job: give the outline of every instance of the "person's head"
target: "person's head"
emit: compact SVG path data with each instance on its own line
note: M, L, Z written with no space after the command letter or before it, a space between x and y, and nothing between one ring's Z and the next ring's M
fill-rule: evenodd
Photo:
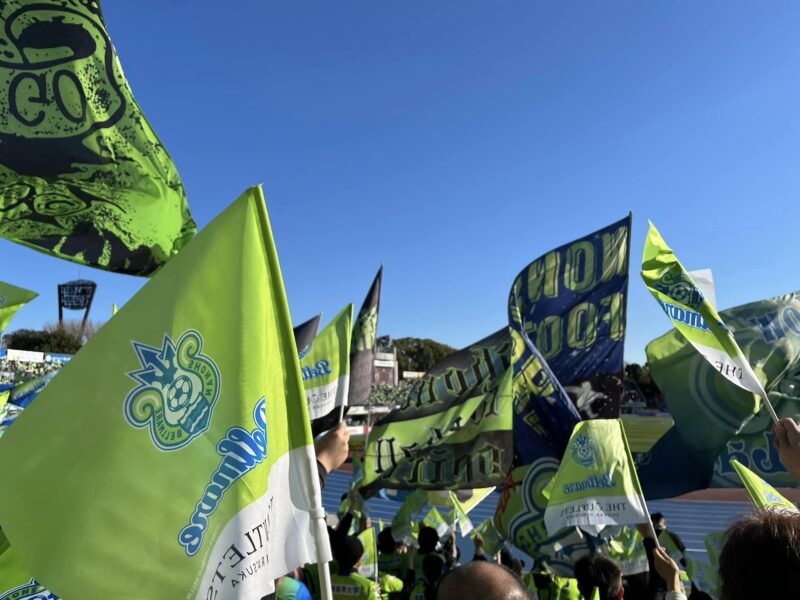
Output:
M439 538L438 532L433 528L428 526L424 526L420 528L418 536L419 552L425 554L435 551Z
M377 541L378 549L381 554L389 554L394 552L397 550L398 544L394 539L392 535L391 527L386 527L379 533Z
M657 534L658 534L665 530L667 524L666 517L660 512L655 512L650 515L653 526Z
M360 540L355 536L342 536L337 542L332 544L332 552L341 572L347 572L354 568L360 560L364 552L363 546Z
M436 600L529 600L531 596L527 589L519 578L507 568L485 561L473 561L464 566L458 567L450 571L441 578L437 589Z
M594 554L590 554L579 559L574 566L575 577L578 583L578 589L584 598L591 598L594 588L598 588L600 600L614 600L621 599L624 593L621 570L614 561L606 557Z
M730 526L725 535L725 541L719 558L719 569L721 584L721 600L746 600L766 598L800 598L800 513L779 510L762 510L741 518Z

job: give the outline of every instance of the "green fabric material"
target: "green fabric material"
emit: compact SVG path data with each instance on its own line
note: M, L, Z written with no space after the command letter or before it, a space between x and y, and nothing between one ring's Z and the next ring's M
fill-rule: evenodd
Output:
M14 547L35 574L66 598L128 598L134 589L140 598L194 598L221 557L216 542L227 542L226 524L231 535L240 536L238 527L265 528L264 519L291 518L284 535L295 534L285 552L296 552L298 561L308 556L309 533L297 531L310 488L318 476L311 462L312 442L296 347L278 261L261 188L250 188L218 216L126 304L59 373L1 440L0 456L16 466L3 476L5 489L25 489L33 472L44 494L0 494L0 522ZM256 551L262 554L280 539L274 533ZM269 477L278 462L284 470L272 486ZM236 576L225 559L220 567L230 579ZM287 571L260 580L271 581ZM217 598L228 597L230 587Z
M740 423L759 411L760 399L767 397L761 381L766 379L763 373L758 376L752 369L729 328L722 320L714 307L701 291L651 222L644 249L641 274L646 286L679 332L725 379L750 393L743 405L734 407L734 411L741 414Z
M68 260L113 271L137 275L151 274L179 251L193 237L196 227L187 206L183 186L172 160L135 101L102 18L99 1L10 0L0 4L0 15L5 25L0 40L5 49L0 74L7 104L0 119L0 236Z
M576 526L620 525L646 522L649 518L643 495L621 420L617 419L594 419L579 422L574 429L563 458L554 479L544 518L549 535L553 535L560 529Z
M0 532L0 597L4 600L12 600L34 598L38 600L57 600L57 596L48 591L36 578L32 576L15 551L11 549L1 530Z
M648 343L646 350L652 376L665 397L676 426L687 446L716 453L725 451L716 467L714 485L733 487L739 486L739 479L728 460L734 458L774 486L793 486L796 482L782 466L771 442L772 421L765 410L752 417L754 405L752 393L731 384L690 345L676 329ZM796 292L727 309L719 314L733 333L746 358L765 379L771 402L779 415L792 417L800 412L800 293Z
M770 485L735 459L731 459L730 463L734 468L741 479L750 498L756 508L765 509L777 508L789 510L793 512L797 512L797 507L790 501L781 495L774 487Z
M431 507L428 513L423 518L423 524L436 530L441 540L450 530L450 526L448 522L435 507Z
M0 332L6 330L10 322L18 310L26 304L38 296L38 293L2 282L0 282Z
M417 525L418 515L425 503L426 497L422 490L414 490L405 500L396 514L391 525L392 534L393 538L407 545L414 545L416 536L413 526Z
M475 534L480 534L484 542L484 550L487 556L492 557L504 547L504 541L497 530L491 517L481 522L474 530L472 537L474 540Z
M314 419L325 415L336 406L346 404L348 392L349 372L349 354L353 305L349 304L336 315L331 321L314 339L310 347L301 358L301 368L310 418Z
M358 568L358 573L363 576L373 580L377 579L378 573L378 562L377 539L375 528L371 527L359 533L357 536L361 542L364 549L364 552L361 558L361 563Z
M354 573L349 575L343 575L335 574L331 575L333 595L333 600L380 600L380 587L373 581L360 575Z
M380 488L444 490L479 488L504 483L513 455L511 376L508 371L510 342L507 330L502 330L445 358L414 383L400 406L376 424L371 431L365 453L364 493L369 496Z

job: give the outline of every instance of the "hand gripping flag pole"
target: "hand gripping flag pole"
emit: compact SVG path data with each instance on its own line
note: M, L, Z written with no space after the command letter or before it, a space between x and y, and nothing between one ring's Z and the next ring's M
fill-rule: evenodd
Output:
M308 450L308 459L311 496L311 506L310 515L312 522L313 534L315 541L316 553L322 596L322 600L333 600L331 579L328 558L331 554L330 545L325 518L325 510L322 503L322 497L319 482L316 476L316 459L313 453L313 445Z

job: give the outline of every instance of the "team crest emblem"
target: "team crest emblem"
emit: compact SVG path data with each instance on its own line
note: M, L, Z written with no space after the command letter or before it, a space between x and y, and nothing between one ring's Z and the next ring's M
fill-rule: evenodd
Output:
M124 415L129 424L138 428L148 427L153 443L161 450L168 451L180 449L208 429L213 409L219 396L221 382L218 367L208 356L202 354L203 340L198 331L188 330L175 342L165 334L161 349L133 341L133 346L142 368L126 374L138 384L127 396L124 406Z
M595 440L585 435L581 434L575 438L571 445L571 454L573 461L587 468L591 468L596 464L598 447Z
M702 293L694 284L690 276L682 273L673 273L667 269L654 284L655 289L672 299L692 309L696 309L704 302L704 297Z
M0 600L58 600L58 597L44 588L36 579L31 579L30 581L22 585L13 588L4 592L0 592Z
M299 359L301 360L312 350L313 346L313 341L312 341L299 351Z

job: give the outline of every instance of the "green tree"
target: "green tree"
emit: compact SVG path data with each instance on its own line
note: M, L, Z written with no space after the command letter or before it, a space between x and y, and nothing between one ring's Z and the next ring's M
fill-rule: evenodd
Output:
M58 329L50 331L40 330L20 329L3 336L3 343L7 348L43 352L71 354L76 353L82 346L81 341L74 335L62 329Z
M455 352L455 349L447 345L428 339L407 337L394 340L394 346L397 352L397 356L399 371L417 371L426 372L445 357Z

